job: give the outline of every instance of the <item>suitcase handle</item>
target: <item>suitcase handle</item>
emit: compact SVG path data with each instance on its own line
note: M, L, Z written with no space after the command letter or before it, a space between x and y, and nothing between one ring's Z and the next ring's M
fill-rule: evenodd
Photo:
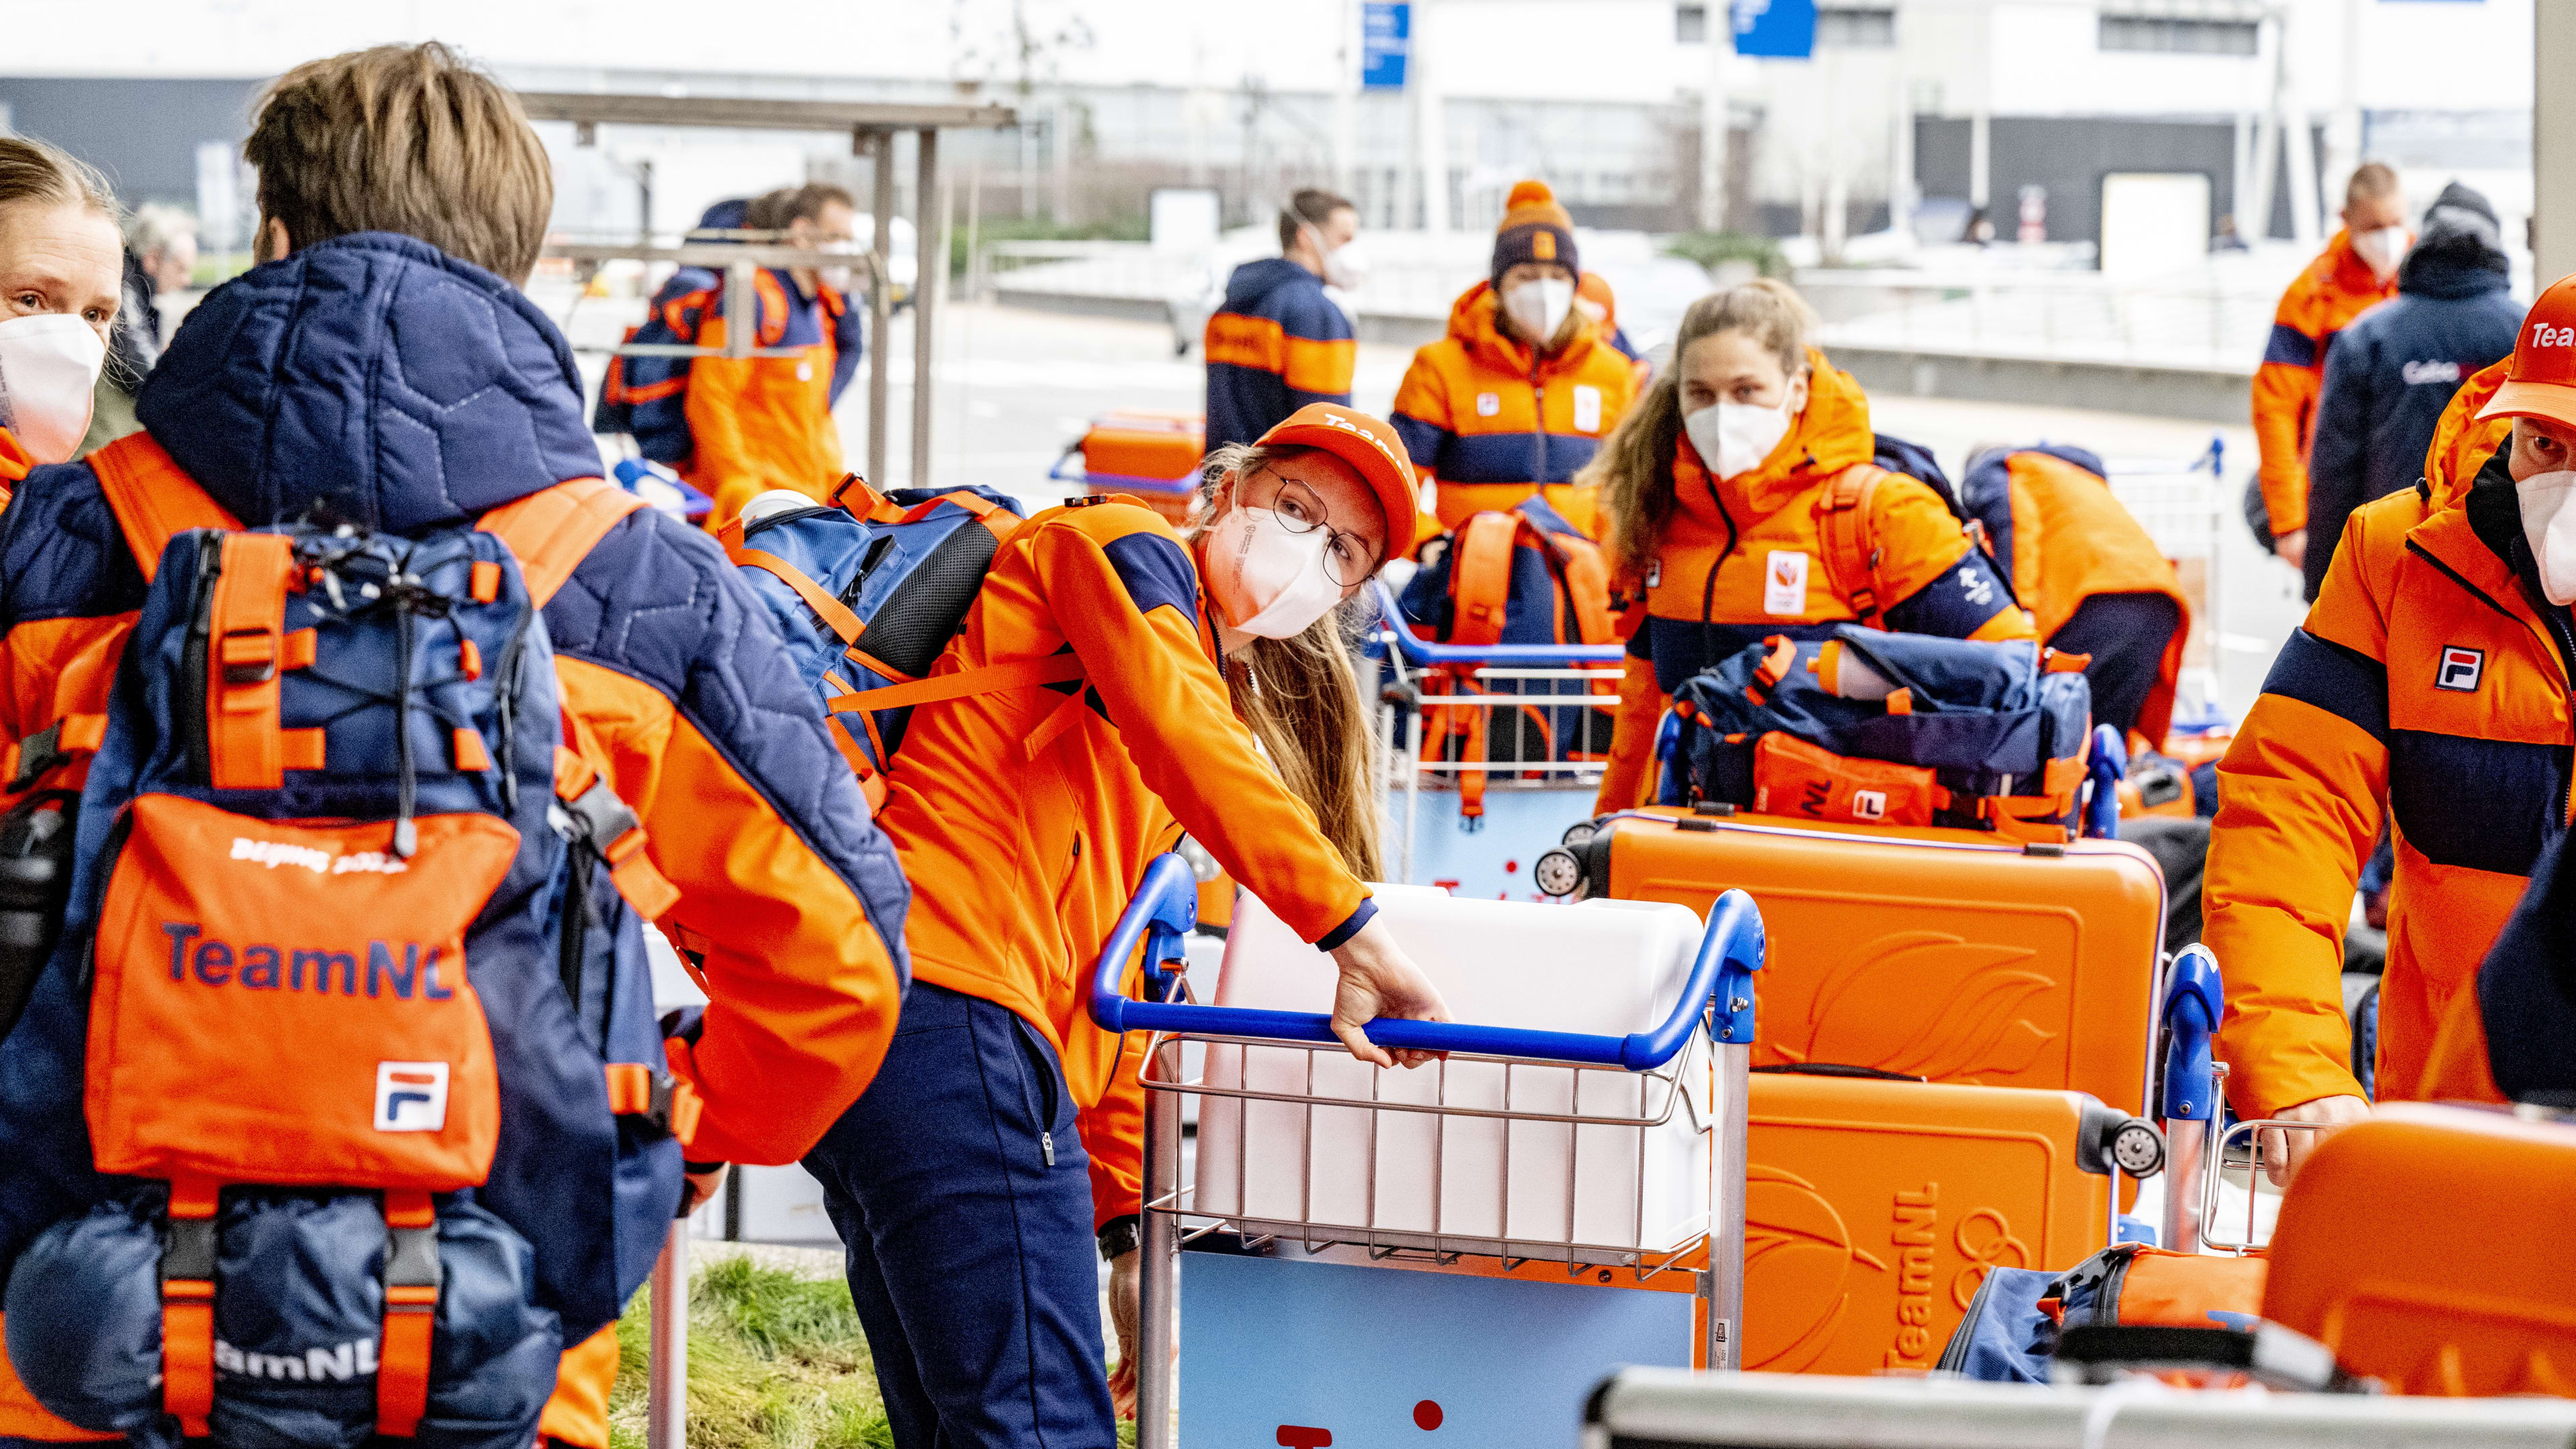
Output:
M1638 1073L1659 1068L1676 1056L1705 1018L1718 1044L1748 1046L1755 1034L1752 977L1765 960L1765 932L1757 906L1743 890L1728 890L1713 905L1697 956L1672 1014L1652 1030L1619 1037L1379 1017L1364 1028L1370 1041L1382 1047L1615 1067ZM1200 1005L1161 999L1175 994L1180 973L1166 968L1184 957L1183 939L1195 925L1197 881L1189 866L1175 853L1151 861L1136 894L1105 943L1094 972L1089 1007L1094 1023L1110 1033L1145 1030L1338 1046L1327 1014ZM1120 992L1126 964L1141 942L1145 945L1142 1000Z
M1753 1072L1759 1074L1800 1075L1812 1076L1925 1083L1930 1079L1923 1076L1851 1064L1811 1062L1766 1065L1749 1068Z
M1539 666L1544 665L1610 665L1624 662L1626 645L1518 645L1462 646L1437 643L1418 636L1405 619L1395 597L1382 580L1371 581L1379 600L1382 626L1400 656L1414 665L1446 664Z

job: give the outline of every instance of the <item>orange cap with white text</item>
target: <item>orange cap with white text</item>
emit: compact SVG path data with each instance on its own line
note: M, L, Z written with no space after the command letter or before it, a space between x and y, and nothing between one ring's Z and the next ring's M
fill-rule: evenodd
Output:
M1387 522L1388 556L1405 553L1418 509L1419 485L1404 445L1388 422L1357 410L1330 403L1315 403L1305 406L1261 436L1257 447L1312 447L1331 452L1353 468L1377 496Z
M2570 274L2543 291L2525 317L2513 353L2506 380L2479 413L2479 418L2533 416L2576 426L2576 274Z

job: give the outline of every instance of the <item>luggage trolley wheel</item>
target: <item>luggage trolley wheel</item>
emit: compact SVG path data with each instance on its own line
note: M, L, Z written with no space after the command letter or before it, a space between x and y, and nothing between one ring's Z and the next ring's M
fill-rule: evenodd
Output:
M1578 857L1569 849L1560 847L1547 850L1536 859L1532 867L1533 881L1540 891L1551 897L1562 898L1574 894L1584 884L1584 869ZM1591 828L1587 823L1573 828L1589 834Z
M2141 1178L2155 1174L2164 1167L2167 1155L2166 1144L2161 1132L2146 1119L2131 1117L2119 1122L2108 1134L2109 1155L2124 1174L2132 1178Z

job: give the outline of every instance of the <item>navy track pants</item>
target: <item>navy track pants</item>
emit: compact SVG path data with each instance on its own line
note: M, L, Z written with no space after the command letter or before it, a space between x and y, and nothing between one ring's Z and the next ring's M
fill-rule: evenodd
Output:
M1003 1006L918 981L911 986L888 1055L867 1092L843 1115L804 1162L825 1188L827 1208L846 1248L848 1282L872 1351L896 1449L1115 1449L1115 1422L1106 1383L1088 1163L1058 1059L1041 1034Z

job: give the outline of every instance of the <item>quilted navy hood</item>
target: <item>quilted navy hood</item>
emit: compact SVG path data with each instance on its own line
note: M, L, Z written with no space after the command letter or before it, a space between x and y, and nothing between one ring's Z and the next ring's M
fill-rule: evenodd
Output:
M138 419L188 473L246 524L291 520L325 502L344 519L405 533L455 523L563 480L599 474L600 456L584 421L582 389L569 345L550 319L508 282L413 237L363 232L302 249L215 289L188 315L136 401Z

